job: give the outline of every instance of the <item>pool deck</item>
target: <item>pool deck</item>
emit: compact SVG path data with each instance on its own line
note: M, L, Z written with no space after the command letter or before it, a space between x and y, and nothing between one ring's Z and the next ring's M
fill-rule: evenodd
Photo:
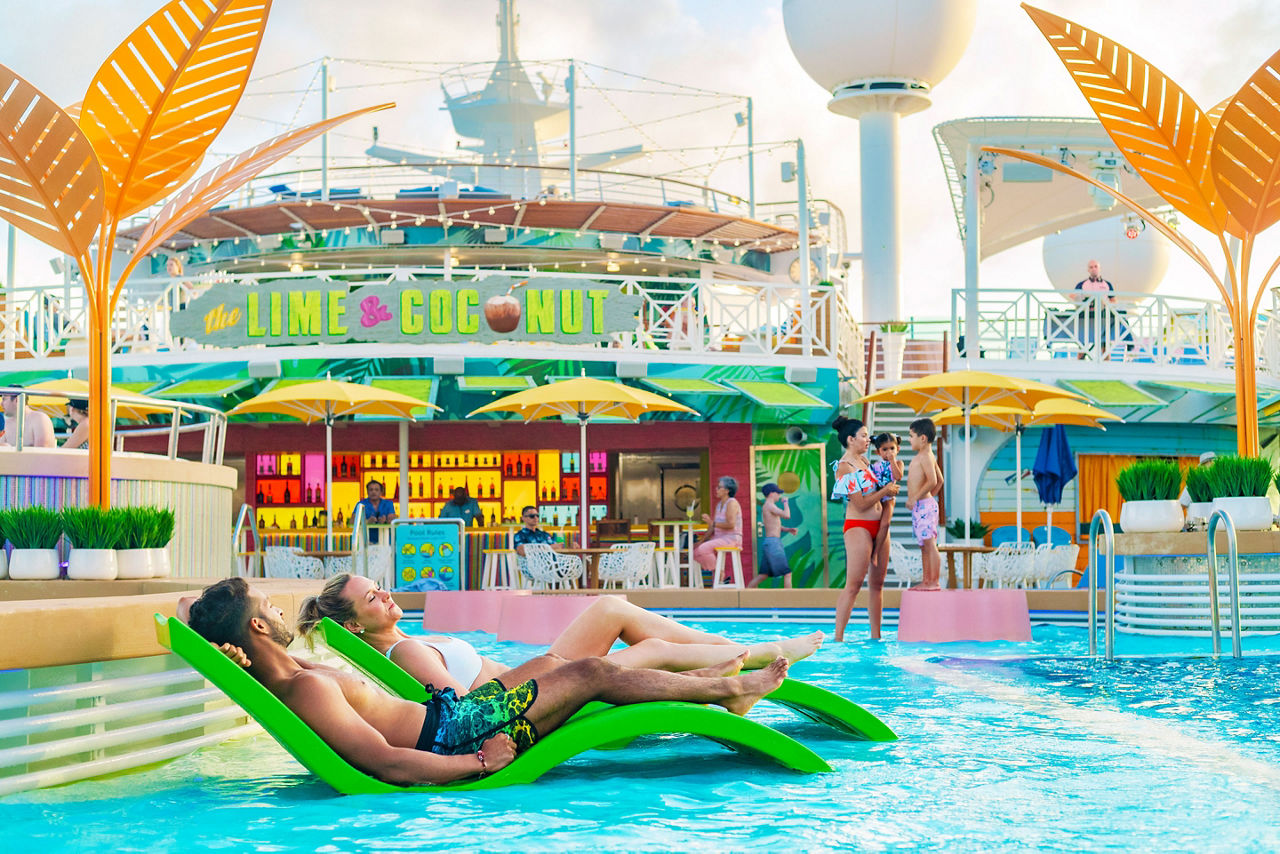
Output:
M180 597L195 594L218 579L177 578L133 581L0 581L0 669L21 669L135 658L164 654L153 633L152 614L175 615ZM834 609L839 589L759 589L675 590L625 590L627 599L648 609L739 609L772 611ZM279 579L252 579L252 583L267 590L273 602L288 614L296 614L302 600L320 590L321 582ZM1087 606L1086 590L1028 590L1027 595L1030 611L1083 612ZM405 610L422 610L423 593L396 593L395 598ZM885 608L898 608L902 590L885 589ZM854 607L865 608L867 593L861 592ZM585 591L568 591L579 596ZM539 595L565 595L554 592Z

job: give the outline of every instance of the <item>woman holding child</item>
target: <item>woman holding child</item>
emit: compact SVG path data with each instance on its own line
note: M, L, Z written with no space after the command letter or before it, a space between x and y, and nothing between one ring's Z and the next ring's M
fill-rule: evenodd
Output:
M900 488L896 481L901 475L901 464L891 469L894 479L881 484L866 457L870 442L870 432L862 421L841 416L831 425L844 452L836 465L832 500L848 498L843 529L846 554L846 582L837 602L835 630L835 641L842 642L857 594L870 571L868 614L871 638L880 639L883 588L887 563L873 562L872 557L880 535L885 513L884 500L896 497Z

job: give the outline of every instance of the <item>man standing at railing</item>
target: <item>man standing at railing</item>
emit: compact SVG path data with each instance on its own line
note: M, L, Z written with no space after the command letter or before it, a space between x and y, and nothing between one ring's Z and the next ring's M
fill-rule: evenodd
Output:
M378 525L389 524L396 516L394 503L384 497L384 486L379 480L370 480L366 487L366 498L360 501L357 506L363 506L366 520L368 525ZM369 543L373 544L379 542L379 531L371 529L369 533Z
M1098 309L1103 301L1103 297L1090 298L1086 294L1099 293L1107 293L1106 302L1113 305L1116 301L1114 295L1115 289L1111 282L1101 277L1099 261L1092 259L1087 264L1088 276L1074 286L1075 293L1068 295L1073 302L1083 303L1080 318L1083 327L1079 332L1079 339L1091 349L1095 341L1095 332L1098 321ZM1114 318L1108 313L1105 317L1106 326L1102 331L1102 340L1100 344L1100 356L1105 357L1109 338L1114 337ZM1079 358L1085 358L1083 351Z
M49 415L24 407L23 446L28 447L51 448L57 446L53 426ZM0 436L0 443L11 446L16 444L15 439L18 426L18 412L19 386L11 386L0 394L0 403L3 407L4 417L4 432Z
M1074 290L1080 293L1070 295L1072 301L1079 302L1083 299L1086 292L1106 292L1114 295L1115 289L1111 282L1103 278L1100 273L1100 263L1092 258L1087 265L1088 276L1083 280L1075 285ZM1093 310L1095 304L1092 300L1087 303L1088 310ZM1115 296L1108 296L1108 302L1115 303Z

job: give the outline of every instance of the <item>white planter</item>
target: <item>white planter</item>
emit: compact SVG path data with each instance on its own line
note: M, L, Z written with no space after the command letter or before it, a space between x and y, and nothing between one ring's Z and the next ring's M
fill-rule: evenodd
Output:
M1207 502L1192 502L1188 507L1186 513L1186 517L1188 521L1195 519L1203 519L1207 520L1214 510L1213 501Z
M907 337L906 333L888 332L881 332L877 334L880 338L882 350L884 379L888 383L901 381L904 354Z
M1268 497L1220 497L1213 500L1213 510L1222 510L1229 515L1237 530L1269 530L1273 523L1273 513Z
M171 574L171 564L167 545L166 547L153 548L149 550L152 554L151 562L153 577L169 577Z
M17 580L51 580L60 578L60 563L57 549L16 549L12 551L9 562L9 578Z
M152 549L118 549L116 555L118 570L117 578L126 579L142 579L154 577L154 557Z
M1176 499L1172 500L1126 501L1122 505L1119 523L1125 533L1169 533L1181 531L1184 525L1183 509L1180 503Z
M8 560L2 544L0 544L0 579L5 579L9 577L8 570Z
M118 567L115 549L92 549L72 548L68 563L68 578L78 580L112 580L118 578Z

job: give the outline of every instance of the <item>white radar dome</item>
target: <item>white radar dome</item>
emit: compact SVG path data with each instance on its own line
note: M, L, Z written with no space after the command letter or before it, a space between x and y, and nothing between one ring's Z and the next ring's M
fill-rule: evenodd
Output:
M1154 227L1138 225L1137 236L1131 239L1126 234L1126 217L1104 219L1066 229L1044 237L1042 251L1044 269L1053 287L1063 293L1073 290L1076 284L1088 276L1087 266L1090 259L1099 261L1102 277L1111 282L1117 291L1147 294L1154 293L1166 274L1169 264L1169 243Z
M830 106L834 111L845 113L850 110L837 106L840 91L851 86L871 90L891 87L894 81L914 84L926 98L915 110L927 105L927 90L944 78L959 61L973 32L977 11L977 0L783 0L784 26L792 52L807 73L836 98Z

